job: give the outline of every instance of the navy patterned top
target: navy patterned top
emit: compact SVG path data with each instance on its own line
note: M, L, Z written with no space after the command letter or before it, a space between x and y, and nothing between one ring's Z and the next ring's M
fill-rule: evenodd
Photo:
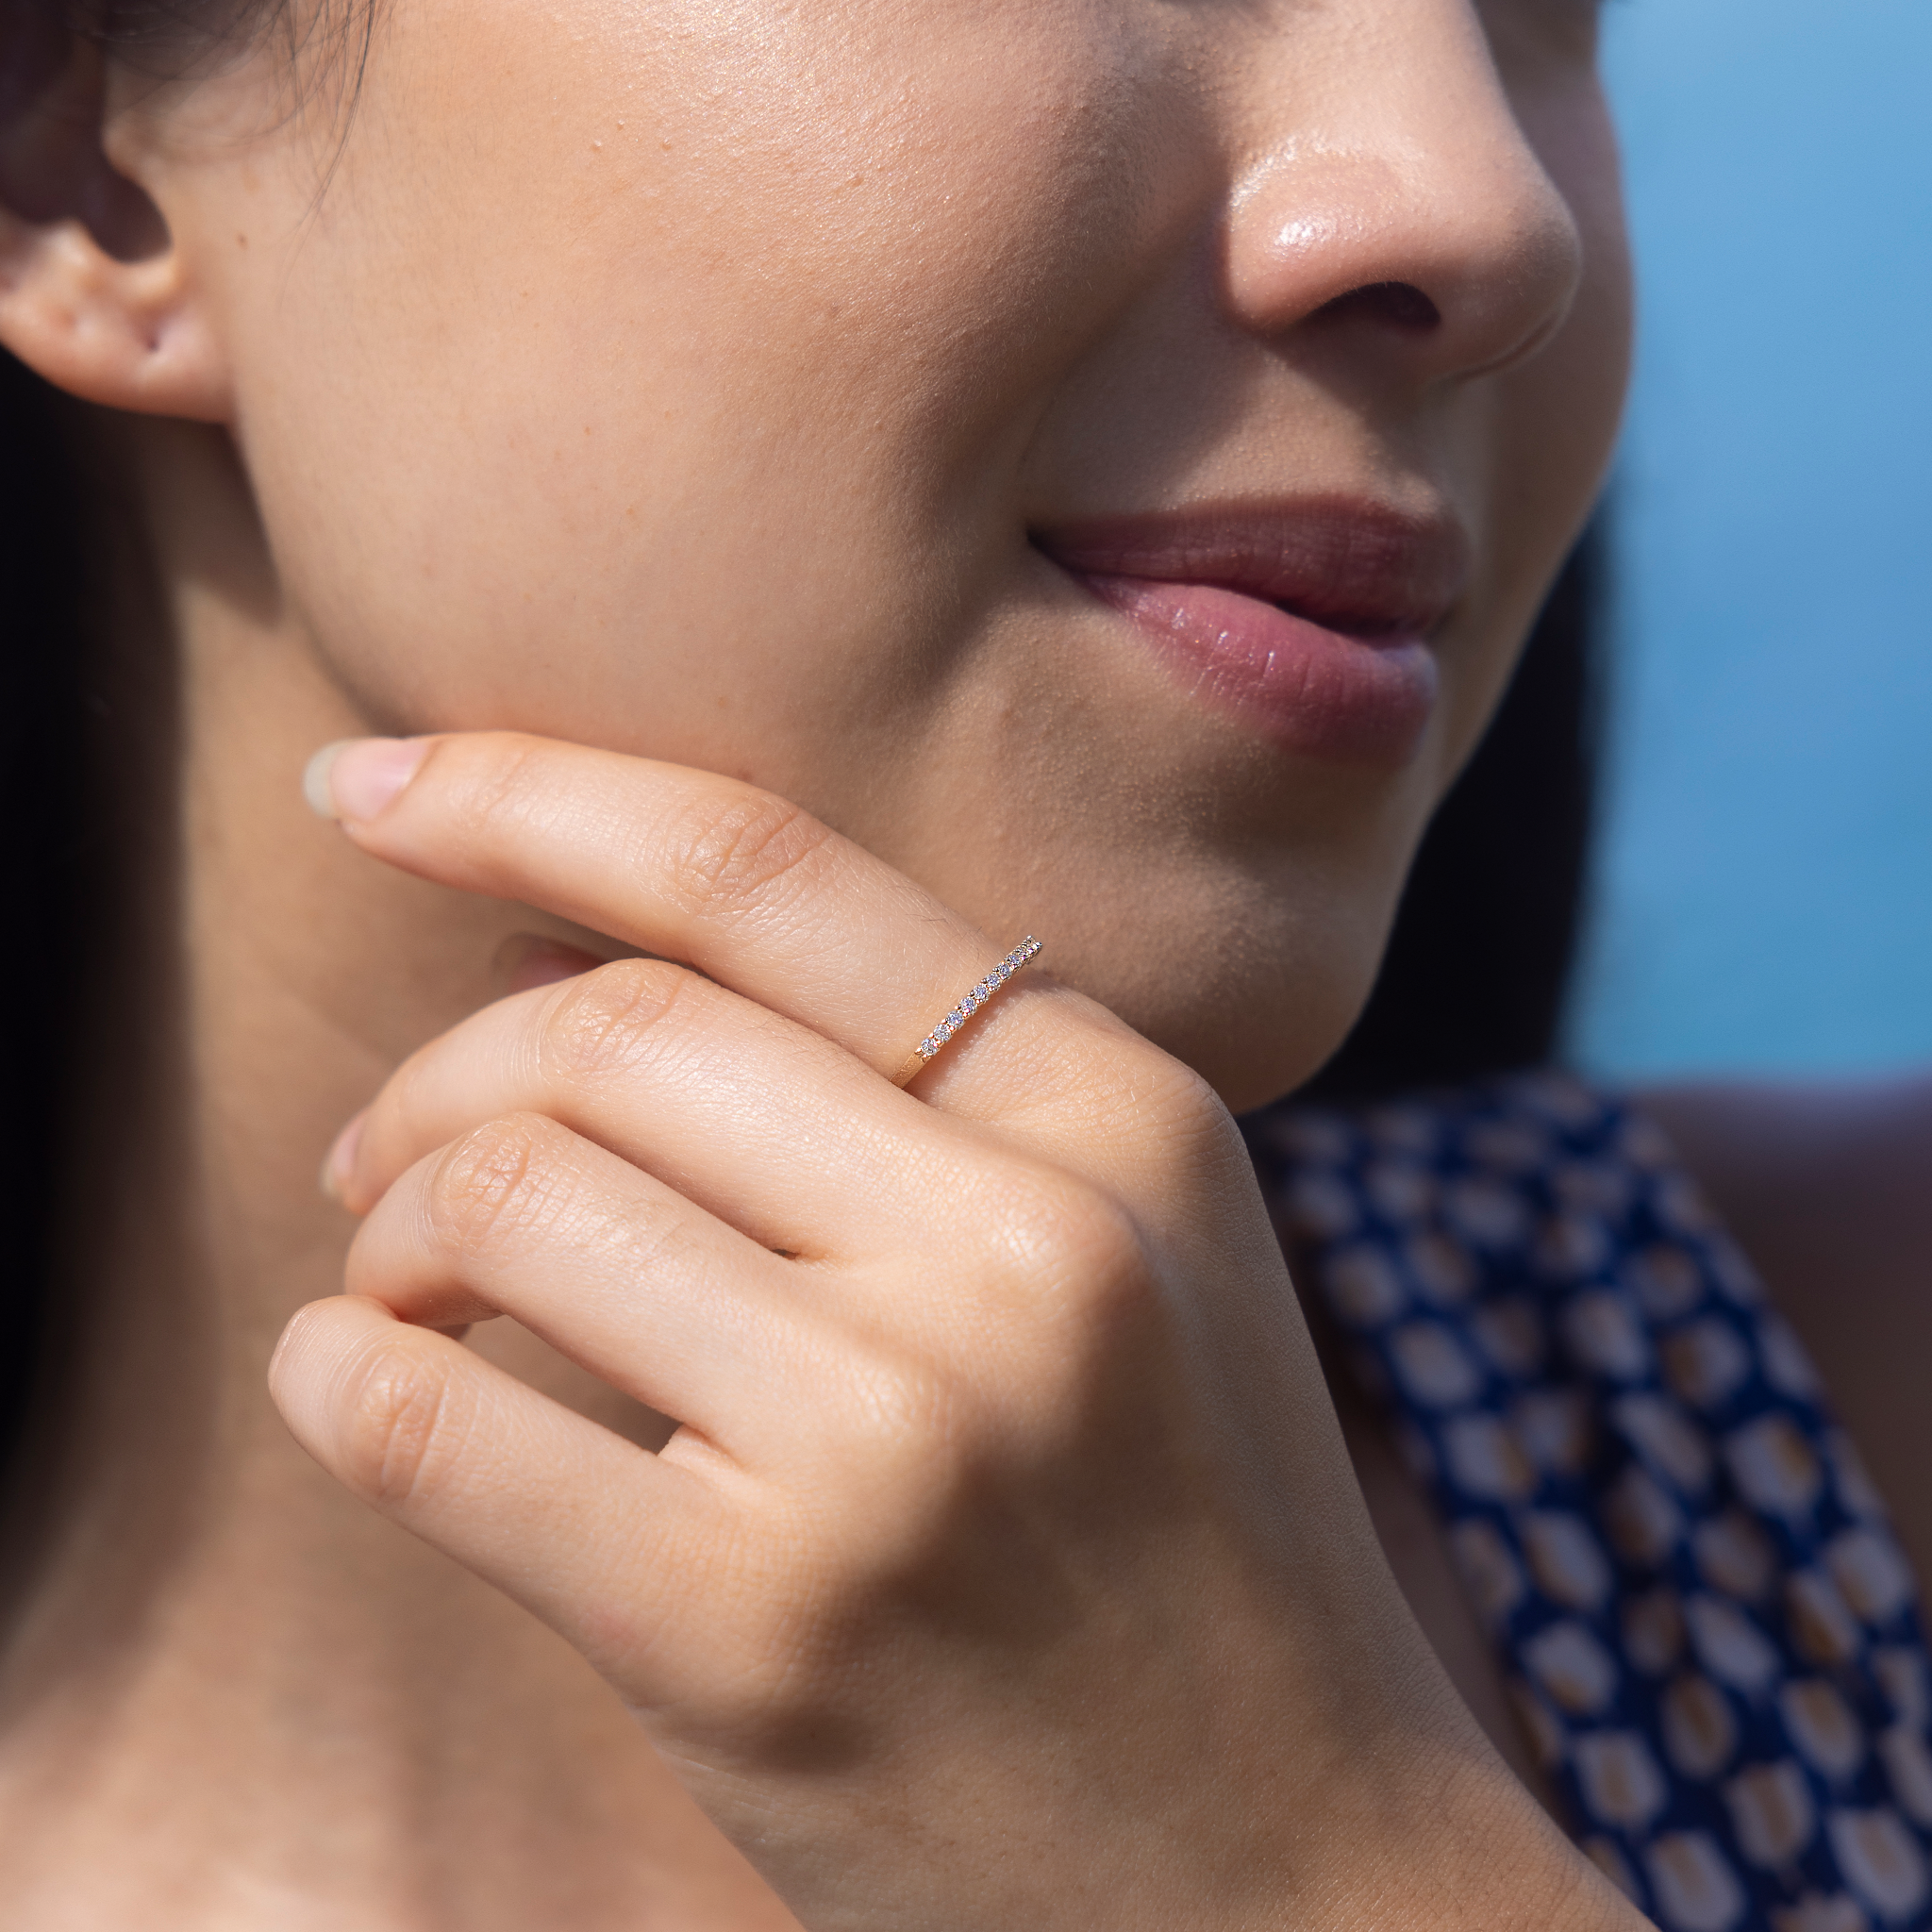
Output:
M1340 1325L1365 1390L1390 1414L1401 1451L1440 1510L1462 1580L1495 1645L1521 1716L1581 1845L1641 1907L1671 1932L1861 1932L1932 1925L1932 1683L1912 1576L1877 1497L1796 1339L1653 1123L1567 1076L1541 1074L1351 1112L1284 1104L1250 1119L1249 1140L1285 1241Z

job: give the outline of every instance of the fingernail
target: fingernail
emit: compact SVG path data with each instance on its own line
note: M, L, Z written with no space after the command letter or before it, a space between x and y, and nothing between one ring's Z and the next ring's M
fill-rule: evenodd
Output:
M310 759L304 774L303 788L308 804L321 816L332 820L364 821L378 815L407 785L427 755L431 741L372 738L339 741L323 747Z
M367 1117L366 1108L351 1119L335 1140L324 1160L319 1178L320 1191L327 1197L338 1202L344 1201L348 1183L353 1174L356 1154Z

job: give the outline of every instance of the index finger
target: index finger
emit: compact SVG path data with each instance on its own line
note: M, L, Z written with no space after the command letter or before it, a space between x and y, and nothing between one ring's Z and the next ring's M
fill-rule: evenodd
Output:
M992 940L890 866L776 795L718 774L522 734L485 732L401 741L362 739L325 748L310 767L308 795L365 849L403 868L464 890L531 904L659 956L689 964L714 980L829 1038L889 1076L898 1074L943 1017L1000 965L1021 935ZM994 1032L1036 1031L1039 1003L1101 1012L1026 973L973 1020L971 1044L986 1045Z

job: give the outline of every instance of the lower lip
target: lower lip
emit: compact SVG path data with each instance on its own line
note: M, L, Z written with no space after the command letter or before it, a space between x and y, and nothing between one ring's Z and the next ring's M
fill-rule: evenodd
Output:
M1370 641L1333 630L1226 588L1081 572L1077 575L1102 600L1130 619L1164 660L1203 700L1251 724L1286 751L1354 763L1401 765L1413 757L1433 708L1437 688L1436 658L1422 638L1396 636Z

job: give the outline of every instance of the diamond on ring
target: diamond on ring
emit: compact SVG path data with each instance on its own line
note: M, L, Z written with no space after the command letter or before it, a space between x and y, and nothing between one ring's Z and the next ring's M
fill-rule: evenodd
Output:
M1041 950L1041 942L1029 934L958 1003L916 1047L896 1077L896 1084L904 1086L934 1058L974 1013L995 994L1017 971Z

